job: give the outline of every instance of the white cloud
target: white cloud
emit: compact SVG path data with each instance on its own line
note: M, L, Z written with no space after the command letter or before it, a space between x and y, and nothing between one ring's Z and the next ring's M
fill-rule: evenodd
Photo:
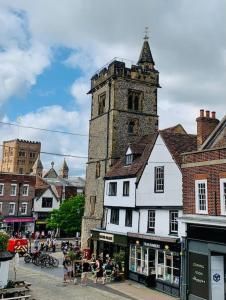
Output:
M8 125L2 125L0 129L0 145L3 141L18 138L26 140L41 141L42 145L42 151L67 155L87 157L87 147L88 137L75 135L57 133L31 129L27 128L20 128ZM38 128L45 128L74 133L81 133L81 128L83 129L82 133L87 136L88 132L88 129L86 125L86 120L80 112L76 111L66 111L60 106L57 105L44 107L36 111L20 116L19 124L25 126L30 126ZM84 175L86 163L86 159L82 159L69 157L65 157L69 166L71 175L72 174ZM41 154L41 158L44 164L45 169L51 168L50 167L51 160L55 162L56 171L59 169L63 161L63 157L54 155ZM4 122L10 122L6 115L3 119Z

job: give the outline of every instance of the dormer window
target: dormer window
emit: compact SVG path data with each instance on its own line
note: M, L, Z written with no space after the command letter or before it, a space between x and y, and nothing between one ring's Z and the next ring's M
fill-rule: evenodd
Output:
M125 160L125 164L128 165L132 164L133 160L133 154L128 154L127 156L126 154Z

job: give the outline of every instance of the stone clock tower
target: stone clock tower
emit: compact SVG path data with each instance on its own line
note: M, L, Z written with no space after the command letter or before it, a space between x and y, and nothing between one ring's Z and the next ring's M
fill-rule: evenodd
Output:
M86 185L85 192L86 198L85 211L82 224L82 248L87 247L90 234L90 229L101 228L103 215L104 183L104 177L106 173L117 160L124 155L128 144L135 141L138 137L152 133L158 130L157 99L157 90L159 87L159 72L154 68L155 64L151 52L147 36L145 36L139 59L136 65L127 68L124 62L116 60L112 61L108 66L103 68L91 78L91 88L89 92L92 96L91 117L89 127L89 142L88 163L86 173Z

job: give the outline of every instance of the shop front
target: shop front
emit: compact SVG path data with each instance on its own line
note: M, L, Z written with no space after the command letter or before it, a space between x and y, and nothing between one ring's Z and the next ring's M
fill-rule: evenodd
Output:
M37 231L42 232L42 231L46 232L47 230L46 226L48 217L50 216L50 213L48 212L35 212L34 214L36 222L35 220L35 232Z
M128 233L129 253L129 278L166 293L179 298L180 292L180 280L181 258L180 254L181 252L181 245L178 238L168 238L130 233Z
M28 232L33 232L34 230L34 223L35 219L32 217L6 217L3 221L4 224L6 228L6 230L12 234L13 233L22 232L24 233L30 231Z
M95 229L96 230L91 230L91 234L92 234L90 241L90 247L92 252L95 256L96 257L102 257L104 261L105 259L109 257L113 259L115 262L120 263L120 267L122 270L126 279L128 272L128 238L126 233L125 235L107 231Z
M203 300L226 300L226 227L191 224L187 224L187 264L186 276L187 278L187 288L184 292L183 299L196 300L198 299Z

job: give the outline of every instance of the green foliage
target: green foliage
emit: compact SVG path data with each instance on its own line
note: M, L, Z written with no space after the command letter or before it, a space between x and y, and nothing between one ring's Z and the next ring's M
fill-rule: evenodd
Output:
M7 248L9 237L7 233L3 231L0 231L0 251L6 251L7 249Z
M85 199L84 195L78 195L65 200L61 204L59 209L54 209L51 214L50 218L47 221L47 227L52 229L56 229L58 228L63 229L66 233L74 235L77 231L80 232L81 230L81 226L82 218L84 213Z
M75 260L76 260L76 255L74 251L69 251L68 254L67 254L72 262Z
M125 258L125 253L122 251L121 251L117 253L114 253L113 257L115 262L119 264L122 264L124 262Z

